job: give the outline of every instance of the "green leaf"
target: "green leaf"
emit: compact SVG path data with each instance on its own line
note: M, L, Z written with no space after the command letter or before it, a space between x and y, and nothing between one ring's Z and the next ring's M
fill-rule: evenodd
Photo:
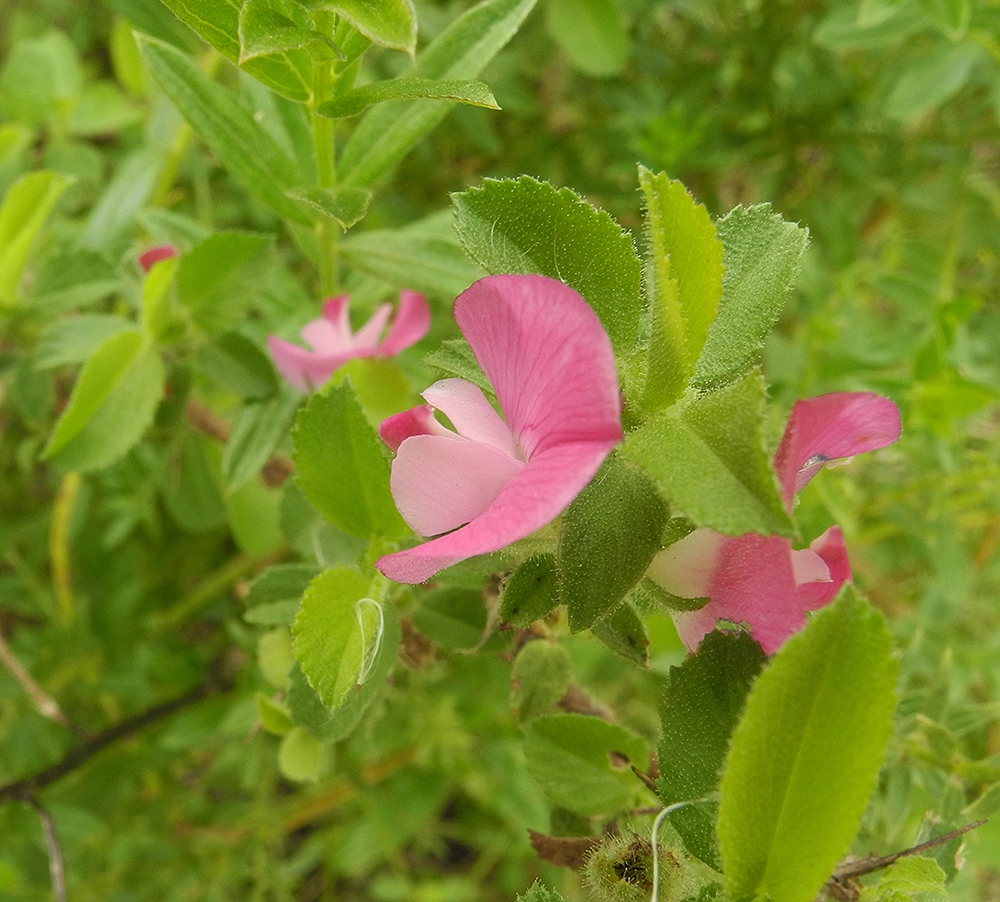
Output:
M284 735L290 732L294 725L286 707L258 691L255 695L258 714L261 724L267 732L276 735Z
M256 606L245 613L243 619L248 623L264 625L280 625L289 626L293 623L299 607L298 599L267 603Z
M690 380L722 295L723 267L723 248L706 208L695 202L681 182L668 179L664 173L656 175L639 166L639 183L644 196L647 249L646 283L651 309L651 333L643 405L649 412L661 409L681 395Z
M416 48L417 28L416 15L412 0L301 0L306 6L331 10L342 16L374 43L407 52L412 56Z
M588 628L611 612L642 576L660 545L660 537L668 518L666 506L645 474L613 455L606 460L592 481L577 497L563 515L558 554L561 598L568 610L570 629L575 632Z
M503 587L501 599L500 621L520 628L546 616L559 604L559 576L555 555L543 554L526 559L514 572Z
M349 186L342 186L334 189L309 187L290 192L291 197L308 205L323 215L336 220L345 231L365 217L373 193L366 189Z
M302 180L297 165L239 103L232 93L209 79L188 55L161 41L139 34L137 39L144 61L167 95L198 135L217 155L227 170L252 194L284 218L306 225L311 224L311 218L300 205L285 194ZM222 0L207 0L205 8L213 8Z
M441 33L419 56L412 70L405 74L428 79L474 79L512 37L535 4L535 0L485 0L466 12ZM349 138L339 163L341 181L366 187L389 173L419 140L434 128L452 107L449 101L430 102L398 100L380 104L363 118Z
M756 371L716 392L690 395L627 436L622 455L640 465L659 488L661 495L698 526L707 526L727 535L750 533L792 535L791 522L779 494L777 481L763 443L762 426L765 392L762 376Z
M60 197L73 180L69 177L55 172L42 170L23 175L11 185L0 208L0 309L11 308L17 303L20 282L32 245Z
M279 747L278 764L282 775L293 782L312 782L318 779L321 769L323 748L320 742L303 727L296 727L283 737Z
M947 898L946 874L934 860L924 857L917 856L900 859L883 872L878 882L873 886L863 887L858 902L909 902L919 897L925 902L934 898Z
M273 8L273 0L244 0L238 19L239 56L237 62L245 67L247 63L265 57L270 57L307 47L320 58L331 59L335 57L344 58L343 54L331 38L302 23L297 22Z
M276 689L283 690L289 685L289 673L295 661L292 651L291 635L286 627L280 626L261 635L258 640L257 651L257 661L261 672L267 682Z
M720 786L718 834L729 898L768 897L774 902L808 902L813 899L851 843L872 790L891 734L898 663L892 656L891 639L881 614L859 599L849 586L836 601L816 614L802 632L790 639L756 681L733 737Z
M186 432L177 456L163 472L162 497L171 515L180 527L188 532L197 534L217 529L226 523L227 513L221 490L217 455L214 448L208 445L208 437L190 432Z
M901 73L886 102L885 113L889 118L904 121L909 121L932 111L943 104L963 88L968 81L976 64L985 57L981 48L969 41L954 46L944 45L936 47L925 57L914 62Z
M572 671L572 662L568 651L560 644L545 640L537 640L526 643L514 660L511 673L511 702L520 723L524 724L545 712L562 699L569 687Z
M438 217L433 216L399 230L381 229L371 230L350 236L341 242L340 247L344 260L359 270L384 280L399 288L408 288L426 293L454 297L486 273L470 261L461 248L450 226L450 217L446 231L437 226Z
M318 568L310 564L283 564L270 567L251 582L244 602L248 608L264 604L282 601L293 600L297 602L312 581L318 574Z
M290 390L263 401L253 401L245 404L226 444L222 460L222 472L227 493L235 491L260 472L289 428L301 398Z
M149 271L144 282L141 303L141 321L143 329L152 341L162 340L170 327L172 319L171 302L171 287L178 268L178 259L174 257L157 262Z
M35 367L42 370L83 363L105 339L126 330L134 330L134 325L130 321L110 314L81 314L52 322L41 333L33 354Z
M376 82L350 90L321 105L317 111L321 116L332 118L345 118L358 115L375 104L390 100L401 99L410 100L414 99L449 100L499 110L492 92L484 83L472 80L442 80L414 77L401 77L395 79Z
M493 389L475 358L469 345L464 339L448 339L443 341L438 349L424 357L425 364L438 370L445 376L462 378L474 383L489 397L493 395Z
M66 33L52 29L36 37L18 39L9 49L0 78L0 105L3 109L5 119L30 125L40 125L48 118L65 119L82 86L83 74L78 54L72 41Z
M47 256L40 264L35 276L32 295L27 304L50 317L72 309L89 305L101 300L120 289L120 280L113 265L102 255L89 249L77 249Z
M575 68L587 75L598 77L610 77L620 74L628 57L629 43L620 11L613 0L548 0L546 7L546 20L549 32Z
M541 715L527 726L524 747L528 770L552 802L568 810L585 816L614 814L636 800L641 784L632 772L630 766L646 767L647 751L643 740L623 729L599 718L576 714Z
M370 590L370 581L357 572L344 568L333 568L316 577L304 594L293 628L295 657L310 685L328 708L336 708L343 702L348 693L365 682L380 650L383 627L382 606L367 596Z
M630 236L605 212L594 209L574 192L526 177L500 181L489 179L480 187L452 195L456 211L455 227L466 252L489 273L536 273L559 279L578 291L597 313L608 334L617 356L631 351L638 337L638 327L642 306L640 294L641 268Z
M645 667L648 660L647 650L648 640L644 625L635 609L627 600L615 609L611 615L594 623L591 627L593 634L613 651L636 664Z
M965 34L972 18L973 6L971 0L921 0L920 6L925 16L946 36L952 41L959 41Z
M244 283L248 272L258 265L263 251L270 242L269 236L239 232L220 232L212 235L200 241L180 258L177 280L177 293L179 301L187 308L198 325L210 333L232 326L238 311L246 308L248 286Z
M401 629L398 611L393 606L384 609L384 631L380 651L369 676L358 690L350 692L335 711L329 711L309 684L298 666L294 667L286 699L295 721L326 742L336 742L348 736L355 728L380 692L394 666L397 652L401 639Z
M412 612L411 617L418 630L431 641L446 648L467 651L479 646L487 626L487 613L480 590L451 586L429 592L421 597L419 606Z
M279 388L278 377L270 357L261 350L255 342L237 332L226 332L199 349L196 358L198 369L220 388L248 400L264 400L275 395Z
M725 273L723 281L723 292L717 315L711 325L695 370L695 384L711 388L738 378L756 361L766 335L778 318L788 291L793 286L808 239L808 231L800 226L786 222L766 204L749 207L737 207L716 224L718 235L723 244Z
M42 456L64 469L84 471L104 466L118 459L138 441L150 423L163 393L164 369L156 348L146 342L138 331L128 330L108 337L97 349L84 366L74 387L67 405Z
M152 195L166 159L165 154L159 148L143 147L127 155L118 166L113 177L90 212L79 243L88 248L111 248L133 227L136 215Z
M390 465L348 382L314 394L298 414L293 432L294 456L298 484L310 502L328 520L343 531L364 538L379 536L393 538L406 536L410 532L397 511L389 490Z
M678 667L671 667L660 709L661 729L658 756L660 775L657 786L664 805L704 798L716 791L731 736L741 714L752 683L765 664L766 658L758 643L745 633L729 634L713 631L701 642L696 653L690 656ZM688 850L715 869L722 871L715 834L716 802L682 807L668 816Z
M182 21L232 62L239 63L241 50L239 35L240 12L243 5L242 0L163 0L164 4ZM306 51L291 50L250 60L241 68L278 93L293 100L306 101L311 97L312 83L312 58ZM146 57L143 44L150 40L146 35L137 35L140 47Z

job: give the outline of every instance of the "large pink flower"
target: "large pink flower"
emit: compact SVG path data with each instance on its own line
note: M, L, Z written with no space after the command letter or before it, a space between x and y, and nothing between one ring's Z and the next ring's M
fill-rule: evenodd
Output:
M499 275L480 279L455 300L454 315L476 358L494 388L505 422L476 385L461 379L445 379L422 393L428 404L388 418L380 427L380 436L396 453L391 472L391 492L404 519L421 536L439 536L414 548L382 557L375 566L390 579L405 583L422 582L441 569L469 557L495 551L536 531L560 514L592 478L610 450L621 439L620 400L613 353L607 335L591 308L574 290L554 279L535 275ZM454 430L445 427L433 417L435 408L448 417Z
M691 652L719 620L747 623L765 652L772 653L805 624L805 613L831 602L851 573L842 531L834 525L806 549L794 550L786 537L751 534L731 538L702 527L656 555L647 574L670 593L685 598L709 597L710 601L698 611L673 614L678 633ZM827 462L882 447L899 439L900 415L892 401L871 393L836 393L796 402L774 461L786 506L790 511L794 496Z
M305 392L321 386L342 366L351 359L363 357L390 357L417 342L427 334L430 326L430 312L424 296L415 292L402 290L396 316L386 335L382 336L392 312L391 304L380 304L364 327L352 333L349 318L349 296L343 295L328 299L323 306L323 316L307 324L301 331L302 339L312 347L310 351L271 335L267 341L277 369L295 387Z

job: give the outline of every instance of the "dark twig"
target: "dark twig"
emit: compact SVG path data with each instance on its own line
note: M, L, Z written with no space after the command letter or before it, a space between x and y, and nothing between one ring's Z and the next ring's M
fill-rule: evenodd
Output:
M901 858L916 855L944 844L986 823L988 819L984 819L968 824L912 847L881 857L875 857L871 856L841 865L834 872L834 879L841 880L849 879L864 875L888 867Z
M30 776L0 787L0 803L17 800L32 803L38 792L80 767L92 757L111 744L143 729L213 694L227 690L231 684L227 681L213 677L180 697L153 707L135 716L124 720L69 751L62 760Z
M66 902L66 888L64 862L61 848L52 816L36 799L32 798L28 801L40 818L47 852L54 895L57 902Z

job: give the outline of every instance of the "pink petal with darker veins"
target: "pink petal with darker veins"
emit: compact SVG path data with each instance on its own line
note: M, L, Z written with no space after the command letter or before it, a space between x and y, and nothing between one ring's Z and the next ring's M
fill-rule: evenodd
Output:
M390 487L401 516L418 535L433 536L450 531L476 518L489 508L503 488L524 466L523 462L488 444L466 440L457 436L422 435L408 438L400 445L391 470Z
M788 539L778 536L762 536L755 534L726 538L717 555L717 566L710 579L707 594L711 600L706 606L694 612L675 613L673 617L685 646L692 651L720 619L747 624L765 652L771 654L804 625L806 612L821 607L833 599L850 573L839 530L835 527L816 541L810 549L793 550ZM797 576L808 581L799 583Z
M899 439L901 428L899 412L893 401L873 393L834 393L798 401L794 404L780 445L775 455L774 462L781 486L783 499L789 510L795 493L805 486L827 461L845 458L889 445Z
M593 441L615 443L621 439L620 403L614 357L609 340L596 315L577 292L557 280L535 275L497 275L479 280L456 299L453 314L479 363L496 392L499 403L515 439L527 458L563 443Z
M377 347L377 352L383 356L392 356L423 339L430 329L431 319L430 309L423 295L416 292L405 290L400 293L400 299L395 318L385 338Z
M502 487L489 507L460 529L410 549L384 556L376 562L376 567L389 578L402 583L415 584L426 580L439 570L470 557L495 551L529 535L559 515L589 482L617 440L607 440L602 442L585 442L557 445L535 455ZM393 492L399 506L401 499Z

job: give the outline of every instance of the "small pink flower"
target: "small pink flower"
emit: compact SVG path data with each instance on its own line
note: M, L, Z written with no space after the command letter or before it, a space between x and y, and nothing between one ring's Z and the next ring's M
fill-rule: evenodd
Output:
M301 331L302 339L312 347L311 351L285 341L273 335L268 337L267 342L277 369L287 381L299 390L308 391L325 383L336 370L352 359L364 357L391 357L426 336L430 326L430 310L422 294L403 290L396 315L384 338L382 336L392 312L391 304L380 304L364 327L352 333L349 318L349 296L343 295L328 299L323 306L323 316L308 323Z
M437 382L422 394L428 404L398 414L381 423L380 436L396 452L389 486L404 520L421 536L439 536L414 548L382 557L375 566L392 580L410 584L424 581L441 569L469 557L492 552L529 535L557 517L592 478L609 452L621 438L619 387L610 342L594 312L575 291L557 280L537 275L496 275L479 280L455 300L454 315L476 358L494 388L505 422L476 385L457 378ZM455 430L446 428L434 418L435 408L447 416Z
M176 247L170 244L163 244L151 248L141 254L138 258L138 262L143 271L147 272L157 263L163 260L171 258L178 255L179 251Z
M786 537L752 534L728 537L702 527L656 555L647 574L671 594L686 598L708 597L710 602L698 611L673 614L680 638L691 652L719 620L747 623L765 652L771 654L804 625L805 613L831 602L851 573L842 531L835 525L814 541L808 549L794 550ZM774 461L786 507L790 510L794 496L826 463L888 445L900 437L900 420L897 408L890 400L871 393L834 393L795 403Z

